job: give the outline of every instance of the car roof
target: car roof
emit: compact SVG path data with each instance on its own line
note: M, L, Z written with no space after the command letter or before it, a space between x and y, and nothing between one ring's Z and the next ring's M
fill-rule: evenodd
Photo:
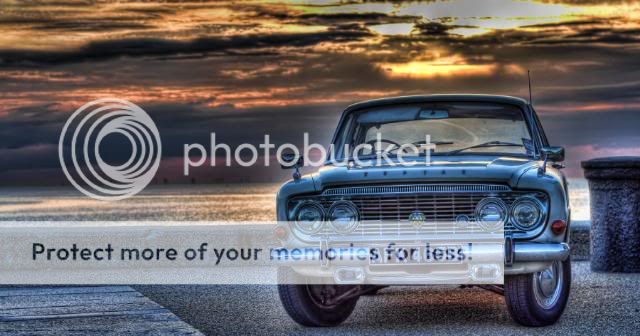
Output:
M499 103L515 105L524 109L529 103L525 100L520 98L508 96L498 95L470 94L439 94L435 95L419 95L392 97L387 98L375 99L356 103L349 106L344 110L343 115L353 111L375 107L391 105L417 103L440 102L484 102Z

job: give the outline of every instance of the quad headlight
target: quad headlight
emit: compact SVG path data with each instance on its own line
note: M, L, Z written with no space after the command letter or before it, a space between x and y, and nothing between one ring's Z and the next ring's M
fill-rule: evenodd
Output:
M349 233L355 230L358 225L359 217L359 213L357 207L352 202L346 201L338 201L331 206L329 210L329 215L328 215L330 223L336 232L341 233Z
M540 200L532 195L527 195L517 198L509 207L500 199L496 197L490 197L482 199L476 207L475 212L476 221L480 227L486 231L493 232L503 228L504 224L508 221L516 228L523 231L530 231L538 227L544 221L546 214L546 207Z
M494 232L503 229L504 223L506 222L508 215L508 211L506 205L501 199L493 197L488 197L480 201L476 207L475 214L478 223L485 231Z
M357 206L351 202L342 200L334 202L326 212L322 204L316 201L311 200L307 200L300 203L293 209L292 216L294 227L301 232L308 235L315 234L323 230L325 223L328 222L336 233L349 233L354 231L358 225L359 221L359 212Z
M526 231L530 230L538 226L544 218L544 208L541 202L536 198L528 196L524 196L517 199L511 206L510 215L511 223L517 228Z
M297 206L294 211L294 223L297 229L306 234L311 234L316 233L322 229L326 215L324 209L321 204L313 201L306 201Z

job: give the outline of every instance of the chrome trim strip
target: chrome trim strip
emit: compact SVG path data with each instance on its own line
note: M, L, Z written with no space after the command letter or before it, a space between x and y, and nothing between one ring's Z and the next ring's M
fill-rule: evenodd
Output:
M412 184L410 185L393 185L371 186L345 187L327 189L320 195L325 196L350 195L392 194L419 193L468 192L508 192L512 189L506 185L488 184Z
M529 262L552 261L564 261L570 255L570 248L568 244L564 243L553 243L549 244L531 243L520 243L516 242L514 245L514 257L516 262L524 262L531 261Z

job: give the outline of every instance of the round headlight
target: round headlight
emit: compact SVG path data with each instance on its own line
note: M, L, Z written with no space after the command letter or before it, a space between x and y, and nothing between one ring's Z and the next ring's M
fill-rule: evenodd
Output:
M322 227L324 222L325 214L324 209L318 202L308 201L310 202L301 203L294 212L294 223L297 229L301 231L306 234L310 234L317 233Z
M476 207L475 212L476 219L479 225L486 231L493 232L502 229L507 218L507 208L505 204L500 198L490 197L480 201Z
M329 220L332 226L336 232L341 233L349 233L354 231L358 224L359 214L356 206L352 202L346 201L338 201L333 204L329 210Z
M511 223L517 228L525 231L530 230L538 226L541 222L544 216L543 207L540 201L532 197L525 196L517 199L513 204L511 208Z

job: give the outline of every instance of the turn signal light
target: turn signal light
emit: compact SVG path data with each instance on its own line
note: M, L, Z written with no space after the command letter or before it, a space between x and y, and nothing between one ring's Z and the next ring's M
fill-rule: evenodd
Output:
M288 232L286 228L282 226L277 226L273 229L273 233L275 237L281 240L285 240L287 238Z
M563 220L555 220L551 225L551 231L556 235L560 235L564 233L567 227L567 223Z

